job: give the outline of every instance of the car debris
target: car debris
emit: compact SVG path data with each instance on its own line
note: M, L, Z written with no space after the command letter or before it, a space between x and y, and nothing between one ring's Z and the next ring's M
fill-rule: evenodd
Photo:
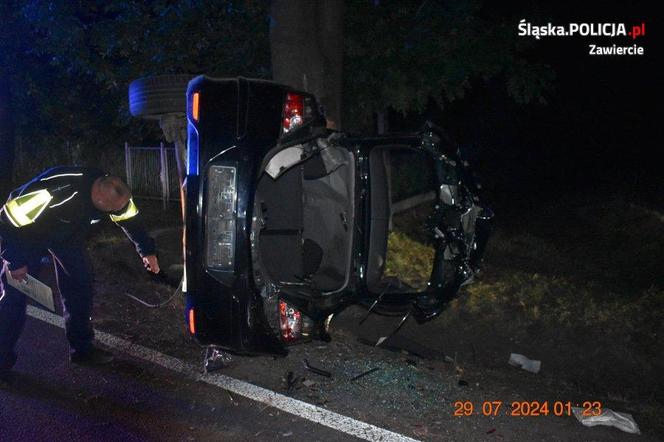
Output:
M287 394L291 394L292 392L295 388L298 382L302 380L302 378L300 377L296 377L293 371L288 371L287 375L286 376L283 380L285 381L286 385L286 390Z
M353 382L359 379L377 371L381 369L377 367L371 369L357 375L350 379L351 382Z
M537 360L533 360L529 359L523 355L519 354L511 353L508 363L513 366L535 374L539 372L541 367L541 361Z
M232 360L232 356L228 353L222 350L216 346L208 346L205 351L204 360L204 369L206 373L212 372L227 366Z
M398 332L403 326L411 315L411 314L410 310L409 312L405 314L395 329L390 332L387 336L380 337L377 341L375 345L377 347L379 346L398 333Z
M332 376L331 372L318 368L314 367L309 364L307 359L303 359L304 368L307 370L319 375L326 377L332 377Z
M612 426L626 432L634 434L641 434L638 426L631 415L628 413L616 412L607 408L603 408L601 414L597 415L588 414L586 409L579 407L572 407L573 414L581 424L588 427L592 427L597 425Z

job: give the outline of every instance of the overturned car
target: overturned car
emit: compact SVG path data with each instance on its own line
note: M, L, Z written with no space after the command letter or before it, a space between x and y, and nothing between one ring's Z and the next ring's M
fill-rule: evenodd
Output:
M419 323L434 319L476 274L490 230L491 212L481 204L469 167L441 130L429 124L416 134L360 137L327 130L314 96L272 82L246 79L217 79L201 76L189 82L187 96L188 144L185 220L185 268L186 320L189 331L203 345L214 345L240 354L285 353L287 344L326 337L326 320L349 304L358 303L379 314L411 314ZM399 255L417 246L418 269L408 269Z

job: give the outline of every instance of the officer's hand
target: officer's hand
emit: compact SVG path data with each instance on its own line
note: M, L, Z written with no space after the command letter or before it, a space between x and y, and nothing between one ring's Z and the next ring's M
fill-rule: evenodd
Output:
M150 255L142 258L143 263L145 268L149 271L155 273L155 274L160 272L160 269L158 261L156 255Z
M24 266L14 270L10 270L11 277L16 280L21 281L25 280L28 272L28 267L26 266L28 265Z

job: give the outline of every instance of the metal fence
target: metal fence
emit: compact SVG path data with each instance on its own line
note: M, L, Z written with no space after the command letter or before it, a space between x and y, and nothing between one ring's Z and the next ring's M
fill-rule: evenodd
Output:
M176 152L174 147L167 147L162 143L156 147L131 146L125 142L125 162L127 182L134 196L139 198L158 199L162 200L164 207L171 201L179 201L180 197L176 158Z

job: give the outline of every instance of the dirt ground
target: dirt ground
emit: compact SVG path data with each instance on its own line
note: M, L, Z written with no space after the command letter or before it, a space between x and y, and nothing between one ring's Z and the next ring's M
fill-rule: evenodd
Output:
M664 236L660 214L619 201L600 203L582 203L564 211L553 205L522 218L505 214L487 251L485 273L440 318L422 326L409 321L387 348L365 345L390 332L400 319L372 316L360 326L365 311L359 307L349 308L331 321L331 343L313 342L293 347L287 357L235 357L224 373L422 440L656 440L664 434L664 409L662 405L662 294L661 267ZM121 230L109 225L91 240L89 247L95 268L96 301L94 327L191 362L202 361L202 349L188 338L184 328L182 299L177 296L160 308L148 308L125 295L130 294L155 304L172 297L172 287L151 282ZM503 411L509 411L512 401L556 401L579 403L590 399L617 411L632 413L644 434L635 437L611 428L585 428L573 417L517 417L501 413L496 416L454 416L456 401L471 401L478 410L485 401L502 401ZM163 268L179 263L180 239L177 228L178 206L163 211L157 203L141 202L158 245ZM511 351L542 360L542 371L536 375L507 365ZM303 359L332 373L329 379L303 369ZM351 379L372 369L376 370L356 380ZM625 229L627 220L638 229ZM289 371L295 382L288 388ZM643 236L652 241L636 243Z

